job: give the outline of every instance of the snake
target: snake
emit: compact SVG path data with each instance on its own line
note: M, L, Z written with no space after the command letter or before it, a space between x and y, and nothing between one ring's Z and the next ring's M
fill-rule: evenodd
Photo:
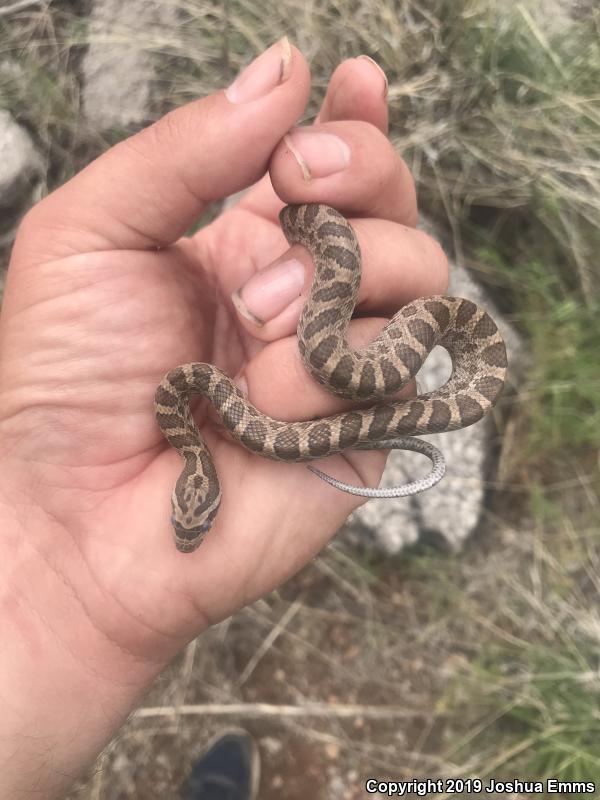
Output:
M406 496L431 487L444 473L443 458L436 448L416 436L462 429L478 421L495 405L505 385L507 362L505 343L489 312L467 299L443 295L419 298L404 305L385 325L375 340L361 350L352 349L345 336L357 302L361 273L361 253L353 227L341 213L326 204L286 205L279 214L281 227L289 245L301 244L311 255L316 270L297 327L298 349L305 367L315 381L337 397L354 402L358 408L306 421L284 422L265 415L251 403L223 370L209 363L191 362L170 369L157 387L154 399L156 421L166 439L179 453L185 464L172 492L171 519L177 550L184 553L194 552L211 529L223 497L215 464L190 408L190 397L201 394L212 406L227 434L252 453L284 462L307 462L351 449L409 449L426 454L434 464L431 476L391 490L351 486L313 468L314 474L341 490L366 496ZM450 355L453 370L446 384L432 391L402 400L394 396L414 377L435 345L441 345Z

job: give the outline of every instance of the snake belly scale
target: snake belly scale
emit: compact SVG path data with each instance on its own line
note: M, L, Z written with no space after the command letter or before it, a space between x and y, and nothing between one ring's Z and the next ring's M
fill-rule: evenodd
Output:
M180 452L185 465L172 494L172 518L176 547L183 552L191 552L199 546L215 518L222 497L213 459L191 415L189 402L192 395L202 394L214 407L227 431L247 449L264 457L291 462L309 461L349 449L373 449L404 446L397 438L455 430L476 423L496 402L504 386L507 363L504 341L489 314L469 300L441 295L417 299L399 310L369 346L357 352L346 342L346 333L357 299L361 269L359 245L352 227L340 213L322 204L286 206L279 216L288 243L306 246L313 259L316 273L297 328L298 346L305 366L316 381L336 396L372 406L315 420L288 423L268 417L252 405L223 371L211 364L196 362L178 366L165 375L155 393L155 417L167 441ZM434 345L442 345L452 357L452 375L442 387L411 399L387 400L415 375ZM338 488L352 489L331 479ZM422 490L422 486L404 494Z

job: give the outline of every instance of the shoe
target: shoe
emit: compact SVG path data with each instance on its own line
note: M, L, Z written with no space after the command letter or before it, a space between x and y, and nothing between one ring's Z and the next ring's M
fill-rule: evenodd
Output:
M256 800L258 787L260 766L257 746L252 738L247 732L240 730L232 730L218 736L210 743L204 755L195 763L189 776L181 791L181 800Z

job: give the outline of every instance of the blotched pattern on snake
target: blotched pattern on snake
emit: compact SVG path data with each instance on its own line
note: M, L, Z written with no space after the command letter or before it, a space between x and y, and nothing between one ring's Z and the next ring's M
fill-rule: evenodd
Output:
M291 423L269 418L249 403L227 375L211 363L188 363L171 370L158 386L155 396L156 419L168 442L177 449L186 463L172 494L172 518L177 548L184 553L197 549L216 516L222 496L215 465L189 410L190 395L201 394L213 405L227 431L250 451L271 459L294 462L308 461L350 449L373 449L392 446L420 450L434 460L433 480L416 481L397 490L396 495L412 494L435 483L443 473L435 447L414 439L397 440L402 437L461 429L479 420L496 402L504 386L507 362L504 342L488 312L461 297L435 296L419 299L404 306L365 350L355 351L346 342L346 332L357 298L361 268L359 245L351 225L338 211L320 204L285 206L279 217L288 243L305 245L313 258L316 273L297 330L300 354L311 376L336 396L360 402L375 401L369 408L341 413L321 419ZM387 400L415 375L435 344L444 346L452 358L452 375L443 387L412 399ZM353 488L334 481L334 485L349 491Z

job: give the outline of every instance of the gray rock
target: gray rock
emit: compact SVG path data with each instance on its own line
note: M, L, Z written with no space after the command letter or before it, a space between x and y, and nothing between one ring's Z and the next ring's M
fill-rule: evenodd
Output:
M404 499L370 500L350 517L341 534L352 543L361 542L387 555L397 554L405 545L412 544L425 535L442 542L451 550L458 550L477 525L481 515L490 465L491 440L494 434L494 423L489 415L478 423L462 430L422 437L439 448L445 456L447 470L444 479L429 491ZM465 269L452 264L448 294L465 297L487 309L496 321L506 342L509 362L509 382L517 383L526 362L522 344L517 334L499 312L483 288L476 284ZM406 483L427 474L431 464L424 457L411 452L393 451L389 456L381 486L390 486ZM435 347L418 375L419 393L430 391L442 385L450 375L450 358L443 348ZM431 226L425 223L422 227L431 233Z
M95 0L90 17L90 43L82 65L83 85L83 105L86 116L102 130L117 126L122 127L139 124L148 121L152 81L154 77L154 69L148 43L157 31L176 30L176 8L173 2L155 0Z
M13 236L18 222L23 213L41 196L43 185L44 163L28 132L16 122L8 111L2 110L0 114L0 245L8 244Z

